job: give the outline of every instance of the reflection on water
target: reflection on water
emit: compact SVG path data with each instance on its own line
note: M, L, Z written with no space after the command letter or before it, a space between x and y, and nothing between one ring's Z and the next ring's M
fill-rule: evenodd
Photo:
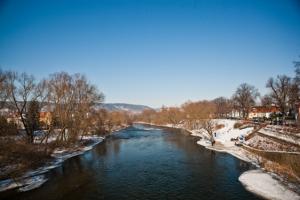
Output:
M198 146L195 138L182 131L170 129L159 129L148 126L136 125L125 130L116 133L112 135L104 142L98 145L91 151L79 156L69 159L60 167L53 170L47 174L50 180L40 188L29 192L19 193L13 191L0 194L0 199L30 199L34 200L61 199L165 199L256 199L258 198L244 189L238 180L239 175L250 167L247 163L240 161L229 155L210 151Z

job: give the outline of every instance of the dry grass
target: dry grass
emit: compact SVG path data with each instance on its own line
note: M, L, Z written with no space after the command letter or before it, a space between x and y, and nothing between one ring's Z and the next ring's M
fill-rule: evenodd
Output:
M290 181L295 182L299 181L299 179L297 175L291 166L280 164L275 162L265 161L267 162L263 162L262 167L263 167L268 171L278 174L280 174L284 177L287 177Z
M223 124L217 124L215 128L215 130L218 130L224 128L226 126Z
M244 123L236 122L234 125L234 129L236 129L240 128L243 124Z
M29 144L23 141L18 141L6 139L1 139L0 142L0 179L13 178L17 177L21 175L25 172L31 169L35 169L39 167L51 159L50 155L52 151L44 145L38 144Z
M247 148L245 149L257 155L262 158L262 162L259 163L268 171L272 171L278 174L280 174L284 176L290 180L293 181L297 180L299 183L300 173L300 155L298 154L276 153L278 152L266 152L258 151L251 149Z

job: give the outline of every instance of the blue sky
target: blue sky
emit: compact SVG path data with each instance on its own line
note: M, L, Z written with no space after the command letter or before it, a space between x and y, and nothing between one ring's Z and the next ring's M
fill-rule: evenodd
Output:
M212 99L219 96L230 97L240 83L246 82L255 85L263 94L267 92L265 85L268 78L280 74L293 75L293 61L300 60L300 1L284 0L229 0L225 1L177 0L102 0L97 1L87 0L78 1L40 0L33 1L13 0L0 0L0 65L4 70L8 69L32 73L39 79L53 72L64 71L72 73L79 72L84 74L106 95L106 102L123 102L149 105L155 107L163 105L179 105L187 100Z

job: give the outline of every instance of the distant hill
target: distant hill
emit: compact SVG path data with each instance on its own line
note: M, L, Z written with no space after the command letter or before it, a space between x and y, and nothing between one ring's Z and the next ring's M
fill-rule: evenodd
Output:
M143 105L139 105L123 103L102 103L97 105L98 108L102 108L107 110L110 111L128 111L136 114L140 113L145 110L148 109L154 109L148 106Z
M105 109L108 111L127 111L131 112L135 114L138 114L142 112L147 109L155 110L149 106L132 104L122 103L97 103L94 108L99 109ZM0 109L0 113L3 112L7 112L14 109L14 107L11 107L10 103L8 106L7 104L4 108ZM42 106L42 107L41 111L45 112L53 110L54 106L55 105L51 104L50 107L50 110L48 110L49 108L48 106Z

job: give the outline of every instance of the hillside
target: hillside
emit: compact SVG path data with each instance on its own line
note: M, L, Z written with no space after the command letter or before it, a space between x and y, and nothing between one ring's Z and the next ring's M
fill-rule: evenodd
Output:
M98 108L103 108L109 111L127 111L138 114L139 113L140 113L144 110L148 109L152 109L153 108L143 105L130 104L124 103L103 103L98 105L97 104Z

